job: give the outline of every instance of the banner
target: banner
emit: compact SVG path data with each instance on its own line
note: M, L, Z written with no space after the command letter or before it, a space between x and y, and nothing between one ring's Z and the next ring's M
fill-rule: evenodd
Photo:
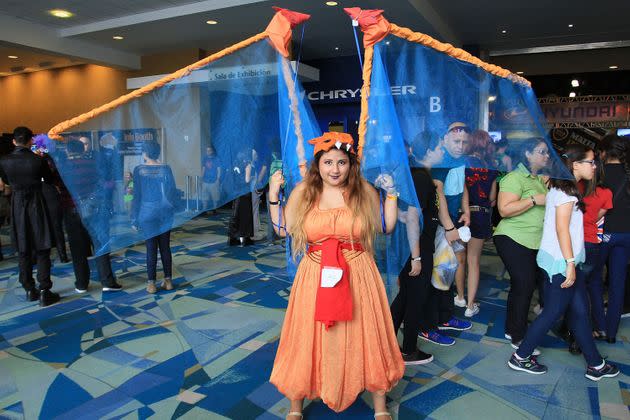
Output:
M619 102L615 101L605 102L582 102L576 101L574 102L542 103L541 106L546 119L549 124L564 123L568 123L572 122L579 123L604 122L629 122L630 102Z

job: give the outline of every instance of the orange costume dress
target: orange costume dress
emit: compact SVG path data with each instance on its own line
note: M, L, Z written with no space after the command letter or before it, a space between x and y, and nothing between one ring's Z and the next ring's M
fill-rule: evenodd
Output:
M290 400L321 398L326 405L338 412L348 408L363 390L386 393L400 380L404 372L404 364L394 330L388 301L382 279L372 256L367 252L343 249L343 254L348 265L353 312L351 321L338 321L327 330L322 322L315 321L316 297L320 281L320 250L303 256L295 277L281 334L280 341L270 381ZM344 241L350 241L353 218L352 211L346 207L322 210L316 205L306 216L304 227L309 243L319 243L331 237ZM360 233L360 222L356 221L352 238L358 238Z

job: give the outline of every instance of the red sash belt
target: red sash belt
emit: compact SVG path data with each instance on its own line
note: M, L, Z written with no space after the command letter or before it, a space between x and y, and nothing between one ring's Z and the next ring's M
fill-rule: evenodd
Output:
M327 329L332 326L338 321L348 321L352 319L353 308L349 277L349 267L343 254L342 250L347 250L364 251L360 243L341 242L333 237L325 241L321 244L310 245L308 251L310 253L321 251L320 271L320 284L318 288L316 299L315 320L323 323ZM324 267L333 268L340 268L343 272L341 279L334 287L321 287L321 281L322 271Z

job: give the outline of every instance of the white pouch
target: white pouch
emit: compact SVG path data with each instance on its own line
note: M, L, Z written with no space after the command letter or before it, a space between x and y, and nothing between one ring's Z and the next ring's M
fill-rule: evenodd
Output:
M335 286L341 279L343 275L343 270L338 267L334 267L326 266L322 268L321 275L321 287L326 288L331 288Z

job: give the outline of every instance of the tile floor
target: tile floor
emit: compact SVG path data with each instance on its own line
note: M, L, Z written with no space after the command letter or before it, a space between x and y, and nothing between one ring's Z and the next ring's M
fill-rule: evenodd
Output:
M53 264L54 289L64 297L59 304L43 309L25 301L17 279L17 260L11 257L0 264L0 419L58 419L100 418L135 419L199 418L264 419L285 418L288 402L268 382L291 283L285 274L285 252L279 244L263 243L249 248L230 248L225 245L226 214L208 218L197 218L174 232L173 241L175 291L146 295L143 244L113 254L113 267L124 291L104 294L95 282L86 296L73 293L72 264ZM605 418L630 419L630 320L623 320L616 345L598 344L601 352L619 365L623 373L616 378L595 383L584 378L584 359L568 354L564 344L550 333L542 346L544 360L550 367L549 374L538 376L520 374L507 369L506 362L512 350L503 335L507 281L495 277L501 266L491 246L486 247L480 293L481 312L474 318L474 329L454 335L458 344L447 349L422 343L422 348L436 355L433 364L406 370L405 376L389 395L389 409L397 419L438 419ZM336 415L318 400L307 404L305 418L371 418L370 398L364 394L346 412ZM2 242L7 244L6 230Z

